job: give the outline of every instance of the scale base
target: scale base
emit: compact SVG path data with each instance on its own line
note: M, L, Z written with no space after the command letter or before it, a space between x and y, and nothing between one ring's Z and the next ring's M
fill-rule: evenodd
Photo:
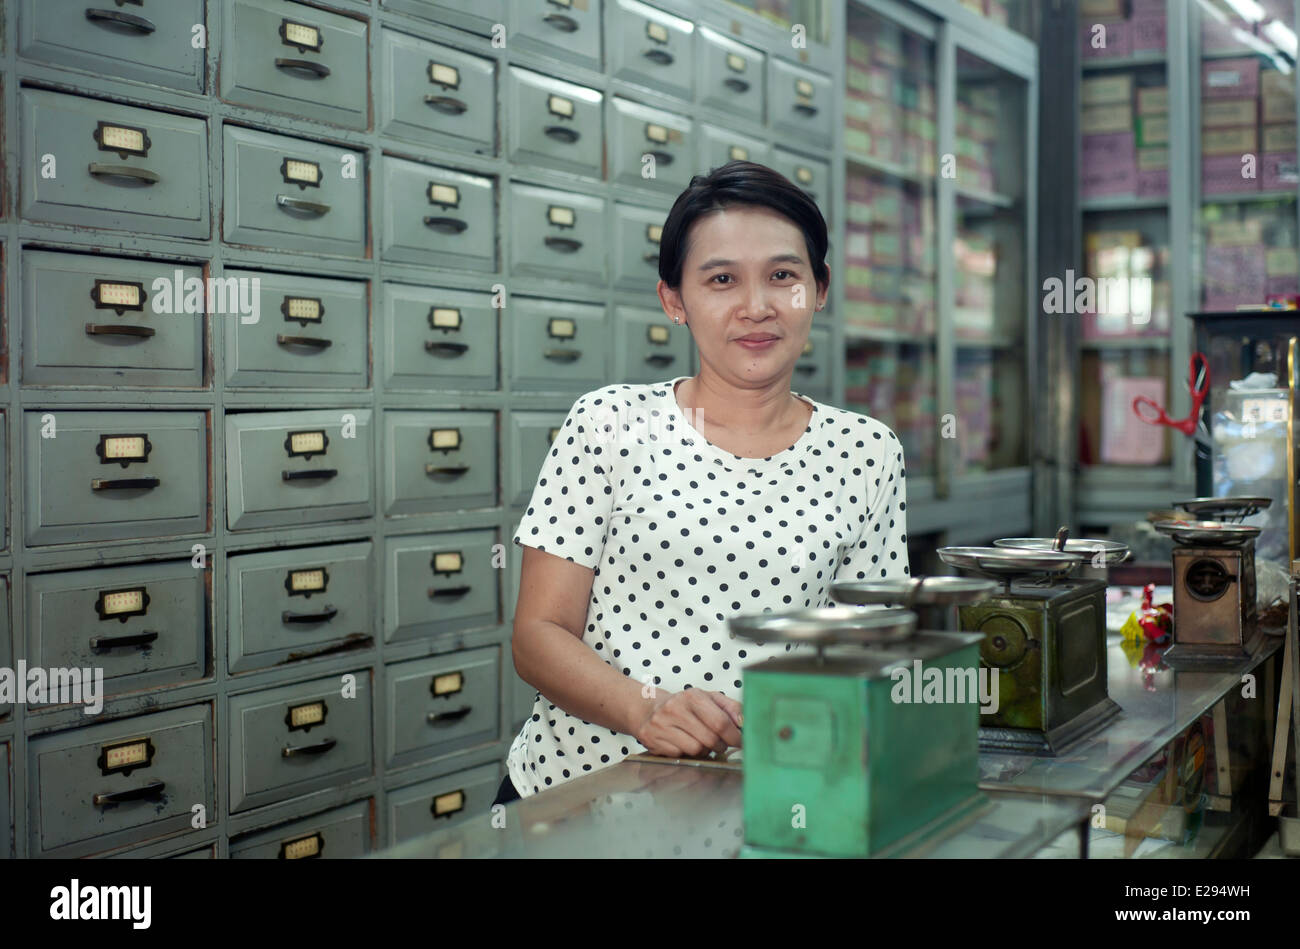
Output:
M1006 752L1044 757L1055 757L1067 751L1078 742L1091 736L1106 726L1120 713L1121 709L1114 701L1107 697L1065 723L1049 730L1021 729L981 726L979 730L979 751L984 752Z
M873 852L855 855L860 858L920 857L924 855L925 844L939 842L992 809L994 803L983 793L976 789L970 796L957 803L947 811L903 837ZM742 858L813 858L848 859L849 855L782 850L757 846L745 843L738 854Z
M1189 669L1199 671L1228 671L1241 662L1250 658L1259 644L1260 635L1257 630L1244 644L1216 644L1182 643L1176 642L1165 651L1162 658L1164 664L1174 669Z
M1285 855L1295 857L1300 855L1300 818L1279 815L1278 820L1280 848Z

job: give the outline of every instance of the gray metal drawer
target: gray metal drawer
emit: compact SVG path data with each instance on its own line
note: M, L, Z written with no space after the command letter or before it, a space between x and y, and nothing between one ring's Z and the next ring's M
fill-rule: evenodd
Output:
M201 268L156 261L29 250L22 254L23 329L22 356L23 383L32 384L162 386L202 386L205 314L175 313L175 296L184 294L186 282L202 279ZM162 293L154 293L155 281L161 281Z
M700 103L730 115L742 117L758 122L763 121L765 87L764 80L766 56L763 52L740 43L702 24L698 30L699 39L697 53Z
M243 318L225 318L226 376L230 386L282 386L312 388L364 388L368 381L368 296L366 283L261 272L226 270L225 277L258 288L260 304L257 322L245 322Z
M633 290L653 290L657 283L660 245L662 228L667 216L666 210L616 203L614 214L614 280L617 288Z
M380 88L378 92L379 126L384 134L433 145L469 150L478 154L493 155L496 151L496 64L492 61L384 28L381 32L381 55Z
M226 0L220 6L224 8L220 95L228 102L358 129L369 127L369 61L367 21L284 0Z
M226 125L225 130L223 236L225 242L276 249L363 257L366 251L366 177L364 154L315 142ZM344 171L350 164L355 174L346 177Z
M430 389L495 390L498 386L498 310L493 308L488 294L386 283L383 288L383 333L385 380L389 389Z
M10 757L11 759L10 744L6 742L0 742L0 859L8 859L14 856L13 840L12 839L13 813L11 805L12 797L10 789L11 779Z
M24 58L75 68L99 75L118 76L191 92L204 91L204 47L193 44L194 26L204 24L204 0L138 0L128 8L110 2L60 3L49 0L21 0L19 15L19 54Z
M387 667L388 691L388 741L387 758L389 766L438 757L497 740L499 730L500 646L493 646L393 664Z
M343 649L373 645L374 567L370 542L302 548L287 548L230 556L227 560L228 592L228 658L230 673L239 673L335 654Z
M829 329L815 328L810 330L808 339L796 365L791 385L794 390L799 392L828 393L831 386L831 364L832 348L831 333Z
M210 231L207 132L205 120L32 88L19 91L21 115L21 217L31 220L78 226L128 230L186 238L207 238Z
M466 269L489 271L496 270L496 201L494 180L435 166L385 156L382 160L384 205L382 243L383 255L387 260L427 265L445 269Z
M527 504L530 499L543 463L551 449L551 445L566 417L567 412L533 412L515 411L511 413L510 430L510 457L514 460L511 466L512 476L509 487L510 505L517 506ZM517 594L518 585L517 577L513 588Z
M103 671L103 695L115 695L146 688L201 679L206 672L211 613L205 573L187 560L26 575L26 630L29 661L44 668L94 669Z
M10 580L8 575L0 576L0 669L14 669L13 644L9 586ZM12 714L13 706L11 702L0 702L0 720L5 720ZM0 774L0 781L5 780Z
M492 626L498 622L498 571L493 565L493 546L498 542L493 530L477 530L385 539L385 601L384 614L385 642L425 638L448 632Z
M34 737L29 742L29 856L77 857L192 830L192 807L202 803L211 822L216 816L212 706L200 704Z
M790 152L778 146L773 150L772 167L784 175L810 195L818 205L829 224L832 204L831 197L831 171L829 163Z
M371 852L373 843L371 835L373 800L367 799L303 819L282 824L266 831L244 835L231 841L229 851L230 859L341 859L361 857Z
M585 195L511 182L512 226L510 230L513 273L602 284L606 281L605 242L605 200L599 196Z
M389 812L390 846L460 823L465 819L487 813L496 796L501 780L499 764L487 764L389 792L387 797Z
M609 346L608 327L604 307L597 305L515 297L511 304L512 383L514 388L538 391L588 391L599 386L605 379Z
M325 788L335 788L373 773L372 670L362 668L349 673L229 697L230 757L230 808L233 813L307 794Z
M701 154L699 165L701 172L719 167L733 160L750 161L769 166L772 162L772 147L762 140L723 128L704 124L700 125Z
M509 41L520 49L539 51L569 64L602 72L600 2L581 0L509 0Z
M372 410L360 407L310 411L237 413L226 415L227 491L228 523L231 530L301 524L370 516L373 512L371 427Z
M677 193L684 189L697 170L692 121L684 116L651 108L612 95L609 128L612 181L620 184Z
M497 471L496 414L490 411L453 411L435 412L385 411L384 416L384 512L391 516L490 507L497 502Z
M636 0L607 0L606 23L611 74L617 78L662 90L676 97L688 100L692 98L695 75L694 48L694 24Z
M495 26L506 22L506 0L476 0L471 8L461 0L447 0L380 0L380 7L395 10L440 23L446 23L480 34L491 35Z
M207 528L208 445L207 418L205 412L119 411L80 412L49 409L24 412L26 499L26 541L30 545L148 537L199 532Z
M188 851L180 854L171 855L171 859L216 859L215 844L212 844L200 849Z
M794 65L774 57L769 63L768 74L770 83L769 96L771 124L776 131L796 136L798 141L826 148L831 148L833 86L829 77Z
M681 375L690 374L690 357L691 335L684 327L673 325L662 311L619 306L614 311L615 333L615 378L617 382L643 384L656 383Z
M514 163L542 165L596 178L602 177L603 145L602 114L603 94L599 91L512 66L508 71L506 95L510 120L508 129L509 157Z

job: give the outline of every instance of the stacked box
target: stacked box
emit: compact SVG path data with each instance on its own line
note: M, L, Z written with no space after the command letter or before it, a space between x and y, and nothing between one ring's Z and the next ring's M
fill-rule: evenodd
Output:
M986 338L994 329L995 282L997 269L997 248L991 237L974 230L960 229L954 244L955 270L955 303L953 317L954 332L959 338L974 339Z
M1079 7L1078 29L1082 55L1085 59L1106 59L1153 53L1163 53L1167 45L1167 25L1165 0L1094 0L1081 0Z
M993 351L964 349L959 351L955 366L954 393L956 415L960 422L957 428L959 474L985 469L989 463L993 439L995 402L994 381L994 355Z
M997 115L998 103L996 91L975 87L959 88L956 112L956 152L959 180L968 186L985 191L995 191L997 185L994 169L994 149L997 136Z
M846 353L846 401L849 409L873 416L890 425L900 439L909 468L921 471L933 470L936 444L935 379L934 359L928 348L879 344L869 344L863 347L849 347Z
M845 315L846 326L869 329L885 327L915 334L930 334L934 328L934 205L928 192L870 173L850 174L846 186L846 297L850 302Z
M1300 172L1297 168L1297 146L1295 76L1269 69L1261 73L1259 107L1261 150L1260 188L1265 191L1300 191Z
M1084 199L1112 195L1133 195L1137 190L1137 153L1134 132L1120 132L1087 136L1082 139L1081 173L1081 191Z
M1094 280L1093 311L1081 314L1084 339L1127 338L1167 335L1169 328L1169 284L1165 276L1168 263L1168 248L1157 246L1136 230L1095 230L1086 235L1086 275Z

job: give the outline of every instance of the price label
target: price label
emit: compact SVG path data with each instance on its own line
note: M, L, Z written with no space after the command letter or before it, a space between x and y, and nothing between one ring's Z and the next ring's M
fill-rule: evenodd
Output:
M669 136L668 129L661 125L653 123L648 123L645 128L645 134L648 141L662 144L668 142Z
M552 94L548 96L548 111L558 116L569 118L573 117L575 110L574 102L567 98Z
M324 568L308 569L291 571L288 577L288 587L290 593L306 593L323 591L326 587L327 581L327 575Z
M568 339L573 338L576 334L576 323L570 318L551 318L548 322L548 334L554 338L563 338Z
M292 707L288 711L289 728L294 729L305 728L322 723L325 719L326 711L324 703L319 701Z
M149 140L145 129L141 128L122 126L99 122L94 135L101 150L146 156L149 144Z
M280 34L284 44L297 47L301 50L311 49L318 52L323 45L320 30L312 26L284 19L280 27Z
M459 203L459 192L457 187L449 185L431 183L429 187L429 203L445 207L456 207Z
M428 66L430 82L449 88L459 88L459 71L455 67L437 63L431 61Z
M432 810L435 817L447 816L463 809L465 801L464 791L458 790L435 797Z
M668 31L664 25L647 20L646 27L646 32L648 37L653 41L662 44L667 44L669 40Z
M308 321L319 322L323 314L323 307L320 299L314 298L285 297L282 306L282 311L288 320Z
M156 750L150 738L144 737L102 746L97 762L102 774L106 776L118 772L128 774L134 769L150 765Z
M647 238L649 242L656 244L661 244L662 229L662 225L649 225L647 228Z
M99 611L102 618L116 618L125 614L144 614L145 588L141 588L101 593L99 599Z
M323 453L326 447L326 436L323 430L295 432L289 434L289 455L303 455Z
M1286 423L1289 419L1289 405L1285 399L1248 398L1243 400L1242 409L1242 422L1267 423Z
M573 227L576 219L574 209L560 206L550 206L548 209L548 219L551 225L563 227Z
M115 436L101 436L97 451L103 463L116 462L127 463L133 461L146 461L149 447L147 437L143 435L117 435Z
M461 571L463 566L463 558L461 552L440 552L434 554L432 568L434 573L456 573Z
M731 145L729 151L730 160L743 161L748 160L749 154L746 148L736 145Z
M434 328L442 328L459 329L462 321L461 310L454 308L434 308L430 312L430 325Z
M464 676L461 671L436 675L432 683L432 693L436 696L450 695L459 692L463 689Z
M281 848L281 855L283 859L300 859L318 857L322 848L322 838L318 832L307 837L300 838L282 843Z
M669 332L668 327L661 325L652 325L647 328L647 337L649 342L662 345L669 343Z
M460 447L460 433L458 429L453 428L449 429L435 429L430 431L429 442L431 448L437 450L452 450Z
M287 183L294 183L319 187L321 179L321 169L319 164L311 161L290 159L286 157L282 163L281 170L282 176Z
M96 280L91 295L97 308L114 309L120 311L128 309L143 310L144 297L142 284Z
M744 57L734 53L728 53L726 56L726 66L731 70L738 73L742 73L746 71L747 65L747 61Z

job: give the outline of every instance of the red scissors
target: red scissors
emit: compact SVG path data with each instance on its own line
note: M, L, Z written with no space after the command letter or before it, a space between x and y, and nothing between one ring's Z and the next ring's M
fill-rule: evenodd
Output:
M1189 436L1195 435L1202 407L1208 393L1210 380L1208 362L1202 353L1197 352L1190 357L1189 364L1188 389L1192 399L1192 412L1188 417L1180 420L1171 420L1162 406L1146 396L1139 396L1134 399L1133 410L1142 421L1154 425L1166 425L1179 430Z

